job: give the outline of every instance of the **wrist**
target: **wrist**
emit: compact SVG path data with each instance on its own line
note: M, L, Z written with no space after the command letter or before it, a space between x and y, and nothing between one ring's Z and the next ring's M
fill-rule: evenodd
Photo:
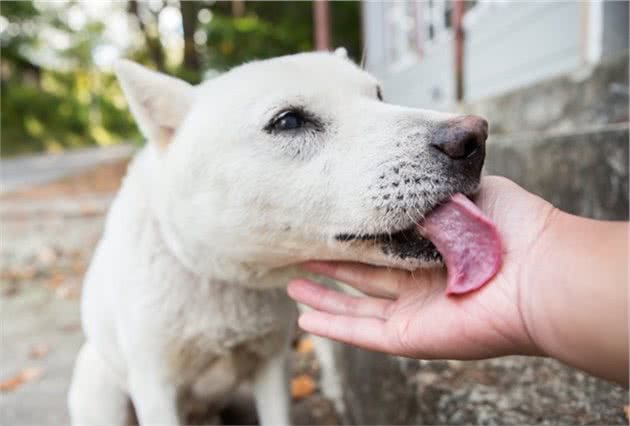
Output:
M553 295L549 294L546 284L550 275L554 273L553 261L549 257L558 234L558 228L562 228L562 222L567 220L567 214L549 204L548 204L541 221L541 225L527 252L522 254L525 259L521 265L521 269L518 275L519 301L519 309L530 343L530 353L541 356L550 356L554 349L549 346L553 339L549 325L549 312L546 306L549 298L554 297L562 291L554 291Z
M529 335L536 354L544 356L555 356L556 349L557 315L557 305L562 303L563 295L566 291L564 280L558 281L559 260L553 254L558 252L557 246L562 245L562 232L570 218L568 214L552 206L551 205L540 231L532 243L527 257L527 261L523 262L521 274L519 275L520 303L520 309L525 327Z
M574 216L555 209L549 216L543 231L532 248L529 264L523 274L523 315L525 323L536 348L540 353L604 378L627 384L628 343L627 322L627 223L597 221Z

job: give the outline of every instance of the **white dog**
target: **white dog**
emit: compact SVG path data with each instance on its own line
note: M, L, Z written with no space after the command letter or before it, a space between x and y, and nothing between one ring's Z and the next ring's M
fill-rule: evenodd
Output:
M299 271L290 266L309 259L342 259L413 269L441 258L431 243L417 234L415 224L430 210L455 192L471 193L477 187L483 160L487 124L477 117L462 117L384 104L377 81L341 54L307 53L248 63L196 87L124 60L116 70L134 117L149 143L135 158L107 217L105 231L88 272L82 296L82 322L87 339L78 356L69 397L72 423L86 425L125 425L130 399L142 425L177 424L183 419L179 403L185 398L201 398L219 406L241 381L251 380L262 425L289 424L286 360L296 312L283 287Z

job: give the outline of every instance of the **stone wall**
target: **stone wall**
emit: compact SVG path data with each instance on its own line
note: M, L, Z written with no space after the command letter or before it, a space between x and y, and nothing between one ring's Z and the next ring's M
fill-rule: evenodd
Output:
M628 220L629 193L629 165L628 122L577 132L561 133L544 135L532 134L522 134L491 137L488 142L485 172L508 177L533 192L552 202L556 207L572 213L597 219Z

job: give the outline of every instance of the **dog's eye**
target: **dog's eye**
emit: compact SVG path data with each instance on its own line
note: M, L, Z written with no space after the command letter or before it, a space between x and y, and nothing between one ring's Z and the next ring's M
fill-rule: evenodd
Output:
M278 134L285 132L290 135L296 135L304 133L312 134L315 132L320 132L324 130L324 126L323 121L314 114L298 106L285 109L274 117L269 122L264 128L267 133L274 134Z
M276 131L283 131L294 130L299 129L303 127L306 121L303 115L296 111L286 111L276 118L274 122L272 128Z

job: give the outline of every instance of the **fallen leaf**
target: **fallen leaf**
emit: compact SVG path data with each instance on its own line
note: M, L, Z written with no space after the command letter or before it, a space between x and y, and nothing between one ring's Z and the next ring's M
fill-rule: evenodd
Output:
M23 382L22 376L18 372L18 374L8 379L7 379L0 381L0 391L4 392L13 390Z
M72 283L65 283L56 288L56 295L61 298L70 300L77 299L79 295L79 290L78 286Z
M101 213L101 210L94 206L87 204L84 203L79 206L80 214L83 216L92 216L97 215Z
M40 343L31 347L29 354L29 358L36 359L41 358L47 355L50 349L49 345L46 343Z
M19 271L19 273L18 278L22 280L29 280L33 279L37 275L37 271L34 268L30 267L26 267Z
M23 370L22 370L21 374L23 381L23 382L27 382L36 380L42 377L44 373L44 369L40 367L30 367Z
M57 252L54 248L46 246L39 250L37 254L37 261L44 266L49 266L53 264L57 260L58 256Z
M296 348L296 352L300 353L301 354L309 353L313 351L313 343L312 339L308 338L303 338L301 339L300 339Z
M292 398L297 400L302 399L311 395L315 391L316 387L315 381L308 375L305 374L294 377L291 381L291 386L290 386Z
M50 289L55 289L59 287L63 282L65 280L65 276L62 272L58 271L54 271L48 278L45 284L46 287Z
M44 373L44 369L40 367L30 367L22 370L15 375L7 379L0 381L0 392L7 392L15 390L16 388L24 383L36 380L42 377Z
M82 251L80 250L72 250L74 251L70 251L68 254L69 257L75 260L80 260L84 255Z
M75 261L72 266L72 272L77 275L83 275L85 272L85 263L81 260L77 261Z
M18 266L2 272L1 277L4 280L16 281L31 280L36 276L37 272L33 267L23 266Z
M16 295L18 292L18 286L14 284L10 284L3 290L2 294L3 296L10 297Z

